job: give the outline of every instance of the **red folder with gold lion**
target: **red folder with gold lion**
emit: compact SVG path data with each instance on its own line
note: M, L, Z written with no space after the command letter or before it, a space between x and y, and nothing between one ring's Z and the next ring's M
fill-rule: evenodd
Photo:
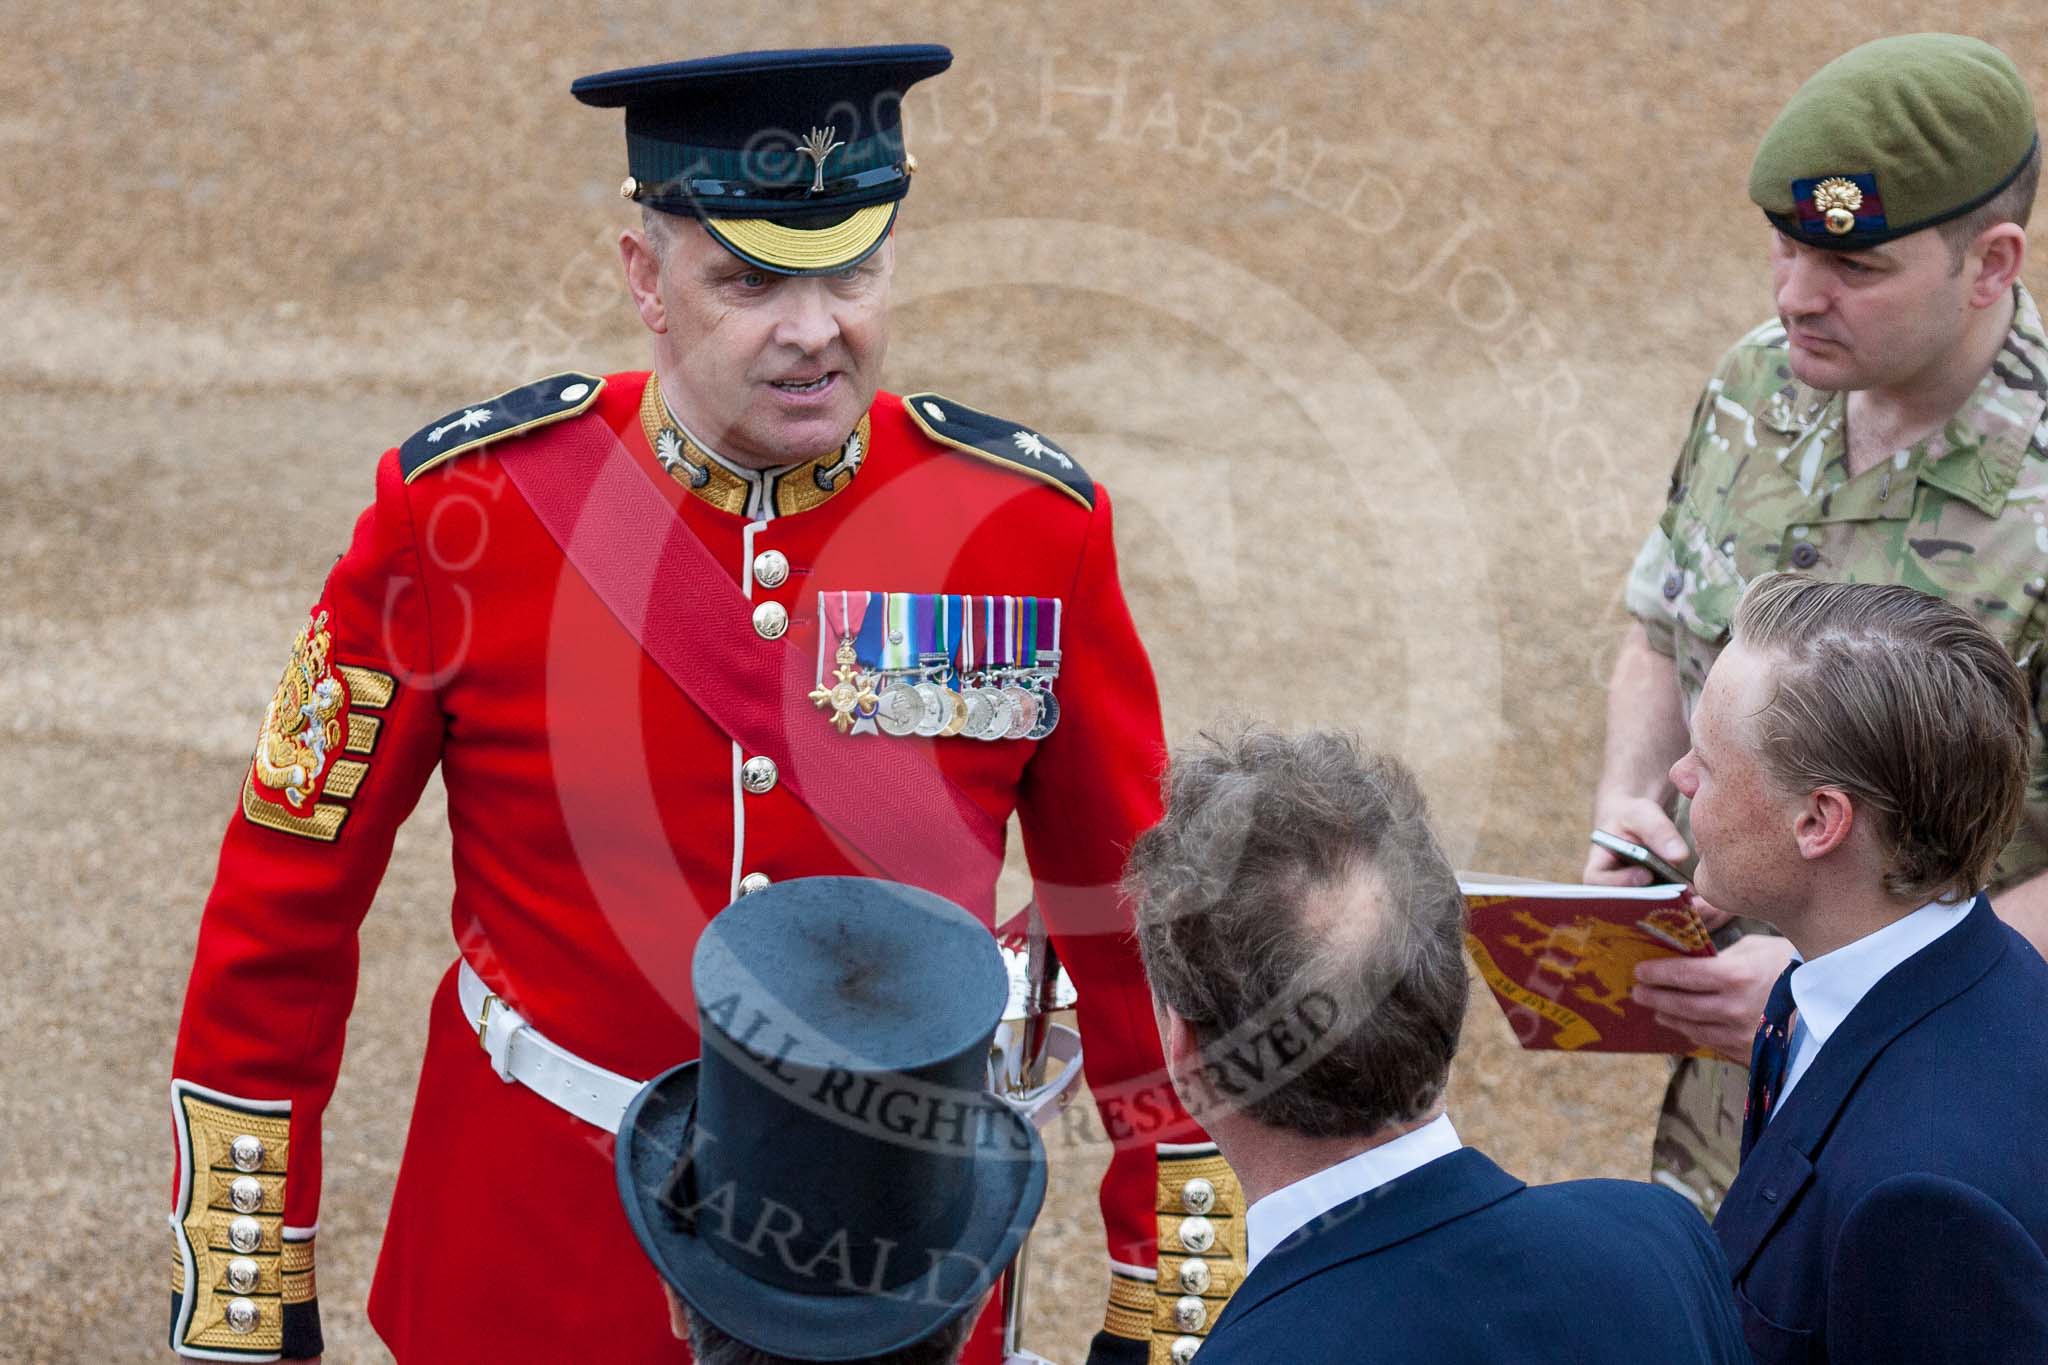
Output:
M1628 888L1541 882L1466 873L1459 882L1467 904L1467 949L1525 1049L1712 1055L1654 1020L1652 1012L1629 999L1637 963L1658 957L1714 955L1715 950L1707 931L1684 901L1685 888L1674 885Z

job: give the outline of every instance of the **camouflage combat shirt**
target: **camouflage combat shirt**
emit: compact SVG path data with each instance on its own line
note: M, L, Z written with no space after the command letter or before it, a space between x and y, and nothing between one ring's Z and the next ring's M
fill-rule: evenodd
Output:
M1847 468L1846 394L1808 388L1790 374L1785 329L1775 320L1751 332L1728 352L1702 394L1674 471L1667 509L1640 551L1625 588L1628 610L1644 624L1652 647L1674 658L1688 718L1712 663L1728 642L1734 609L1749 579L1786 568L1836 580L1903 583L1964 607L2003 643L2034 685L2036 738L2026 815L1993 870L1993 892L2048 869L2048 760L2042 734L2048 582L2048 343L2036 305L2024 287L2016 286L2012 330L1978 389L1937 434L1852 478ZM1741 1067L1687 1061L1677 1068L1658 1131L1657 1178L1680 1188L1711 1212L1733 1175L1746 1085Z

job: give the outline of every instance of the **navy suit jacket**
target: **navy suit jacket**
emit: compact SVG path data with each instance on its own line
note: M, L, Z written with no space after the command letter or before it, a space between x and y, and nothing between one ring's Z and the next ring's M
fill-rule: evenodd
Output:
M1242 1282L1198 1354L1199 1365L1351 1365L1363 1362L1498 1365L1502 1362L1570 1362L1574 1365L1749 1365L1722 1262L1708 1226L1691 1205L1666 1188L1600 1179L1529 1188L1472 1148L1446 1155L1332 1210L1274 1249Z
M1715 1226L1733 1274L1745 1332L1759 1365L1799 1362L2048 1362L2048 1051L2048 964L1980 898L1961 923L1884 976L1846 1017L1767 1125L1726 1197Z

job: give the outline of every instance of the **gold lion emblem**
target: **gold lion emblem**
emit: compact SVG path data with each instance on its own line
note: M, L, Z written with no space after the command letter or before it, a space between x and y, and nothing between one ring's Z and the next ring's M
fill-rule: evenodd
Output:
M347 699L344 683L333 671L330 655L329 613L323 610L314 615L294 639L292 655L267 710L254 757L254 775L259 793L299 811L317 796L331 755L342 746L342 716Z
M1864 197L1861 188L1852 181L1842 177L1832 177L1821 182L1814 190L1813 202L1817 210L1822 214L1826 228L1832 235L1848 234L1855 227L1855 214L1862 206Z
M1551 926L1525 911L1517 911L1513 918L1535 932L1532 938L1504 937L1503 943L1535 959L1538 968L1573 984L1572 994L1581 1001L1600 1007L1618 1017L1624 1016L1638 962L1668 955L1664 948L1625 926L1582 915L1574 923Z

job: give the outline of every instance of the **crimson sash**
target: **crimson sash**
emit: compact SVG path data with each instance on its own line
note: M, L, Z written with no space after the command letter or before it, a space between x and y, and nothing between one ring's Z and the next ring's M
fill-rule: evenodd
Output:
M919 746L841 736L809 705L808 691L815 678L814 662L784 640L764 640L752 627L753 605L691 531L602 419L586 415L539 430L498 448L499 460L522 496L582 578L670 680L748 755L768 755L778 764L780 780L833 834L888 878L928 889L970 908L986 902L1002 864L1004 826L938 769Z

